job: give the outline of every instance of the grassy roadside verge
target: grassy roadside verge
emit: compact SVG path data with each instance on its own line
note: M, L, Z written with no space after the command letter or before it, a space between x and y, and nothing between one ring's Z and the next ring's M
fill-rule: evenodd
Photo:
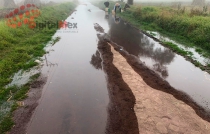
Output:
M159 8L161 7L147 7L133 6L125 12L121 13L116 13L126 21L142 31L144 33L151 37L154 37L146 33L146 31L157 31L162 34L167 36L176 41L188 47L195 47L197 52L206 57L210 57L210 36L208 31L210 30L210 17L206 16L191 15L191 14L187 12L183 13L174 9L169 8L165 7ZM200 69L205 70L210 73L210 65L205 66L200 63L192 58L192 53L185 50L181 48L170 42L162 42L160 41L162 45L169 48L179 55L181 55L191 62L196 66L202 68ZM102 2L93 4L102 9L105 8ZM116 2L110 2L110 8L111 10ZM124 7L125 3L122 3L121 6ZM207 21L209 18L209 22Z
M25 85L21 87L17 87L15 86L7 88L5 86L9 84L12 80L12 75L22 69L27 70L36 65L35 59L44 55L46 53L43 49L48 41L52 40L52 36L53 36L57 29L56 27L48 29L48 28L41 29L37 28L33 29L28 28L28 24L18 28L11 28L7 26L4 20L0 20L0 107L1 105L0 114L0 133L4 133L9 130L13 126L13 122L11 116L13 111L17 108L16 101L22 100L27 96L25 95L29 89L31 82L36 79L38 75L32 76L31 81ZM36 17L36 22L41 23L45 23L45 21L50 22L56 23L58 21L63 20L69 16L76 6L75 4L71 3L64 3L62 4L51 6L41 8L41 14L37 19ZM9 108L5 114L5 108L2 108L2 104L6 103L9 98L13 94L12 98L10 99L12 103L10 104Z

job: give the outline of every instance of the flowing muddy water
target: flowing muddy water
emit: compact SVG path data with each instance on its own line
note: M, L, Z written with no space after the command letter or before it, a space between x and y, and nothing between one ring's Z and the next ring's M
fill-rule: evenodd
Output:
M58 30L54 37L58 36L61 37L60 41L53 46L46 49L51 52L45 56L47 60L44 61L44 65L42 69L42 74L48 76L48 80L43 90L42 96L29 124L27 130L27 134L100 134L105 133L107 122L107 108L109 101L106 78L106 76L102 69L100 55L97 50L98 39L95 31L93 25L95 22L99 23L108 30L108 25L104 17L104 12L89 4L85 5L83 4L78 6L73 14L66 19L66 22L77 23L77 29L64 29Z
M132 27L125 22L112 17L108 19L110 27L109 35L110 35L112 41L116 42L116 43L124 48L128 52L136 56L150 68L154 70L157 73L164 79L169 82L171 86L172 86L178 90L182 91L189 95L193 100L208 111L210 110L210 100L209 96L210 92L210 76L209 74L194 66L193 64L186 60L181 56L174 53L169 49L163 46L156 41L142 33L138 30Z

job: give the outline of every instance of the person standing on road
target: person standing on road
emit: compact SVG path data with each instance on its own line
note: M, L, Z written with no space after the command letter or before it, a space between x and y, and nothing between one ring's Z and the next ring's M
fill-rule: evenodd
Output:
M116 3L114 7L114 11L116 15L116 13L117 7L121 13L121 5L118 3Z
M108 20L110 12L109 6L109 2L107 1L108 2L104 2L105 8L106 6L105 11L105 18L107 18Z

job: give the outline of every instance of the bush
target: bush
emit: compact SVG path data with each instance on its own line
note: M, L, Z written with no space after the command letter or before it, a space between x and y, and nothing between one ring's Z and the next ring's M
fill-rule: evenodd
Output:
M205 15L202 13L204 12L198 9L194 9L192 8L190 12L190 16L192 17L193 16L198 16Z

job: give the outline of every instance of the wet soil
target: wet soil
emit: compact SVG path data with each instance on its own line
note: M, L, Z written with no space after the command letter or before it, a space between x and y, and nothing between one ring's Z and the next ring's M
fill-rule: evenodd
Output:
M33 113L33 112L38 105L38 100L40 99L43 87L45 85L47 78L42 76L41 75L38 79L31 84L31 88L28 93L28 98L23 101L24 105L16 110L13 114L13 119L15 123L15 124L9 133L12 134L24 134L26 133L26 129L27 125L30 120Z
M123 56L118 52L109 44L111 47L111 51L113 54L113 63L117 69L121 72L123 79L128 85L131 89L136 99L136 103L134 107L134 110L138 120L139 132L141 134L161 134L165 133L174 134L174 133L181 134L198 134L196 133L209 134L210 132L210 128L209 130L210 123L202 119L196 114L192 108L185 103L175 98L170 94L154 89L147 85L139 74L134 71L132 67L131 67Z
M95 30L100 33L104 33L104 29L97 23L95 23L94 26Z
M142 62L136 57L123 50L122 51L122 47L115 43L111 41L108 41L115 49L117 51L124 57L129 64L143 79L149 86L156 89L173 95L175 98L184 102L193 108L197 114L199 116L203 119L209 122L210 122L210 114L207 112L200 106L193 101L188 95L183 92L179 91L171 86L170 85L169 83L162 78L152 70L150 69Z
M99 24L95 23L94 26L95 30L100 33L98 36L99 41L98 44L98 49L101 55L102 61L103 70L107 75L108 90L109 92L110 102L108 108L108 118L106 132L108 134L130 134L128 133L134 134L138 134L139 133L138 128L138 124L136 116L134 110L134 106L136 101L134 96L130 88L129 87L122 78L122 75L116 67L114 66L113 61L113 55L111 51L111 47L108 45L104 39L106 35L104 34L104 30Z
M107 43L103 41L99 41L98 45L98 49L101 54L101 56L103 60L102 64L103 68L107 75L108 91L109 91L110 101L108 109L108 119L106 133L109 134L137 134L139 133L137 119L134 111L135 99L135 98L131 90L122 78L122 76L118 69L114 66L112 62L113 60L113 55L111 52L111 48Z

